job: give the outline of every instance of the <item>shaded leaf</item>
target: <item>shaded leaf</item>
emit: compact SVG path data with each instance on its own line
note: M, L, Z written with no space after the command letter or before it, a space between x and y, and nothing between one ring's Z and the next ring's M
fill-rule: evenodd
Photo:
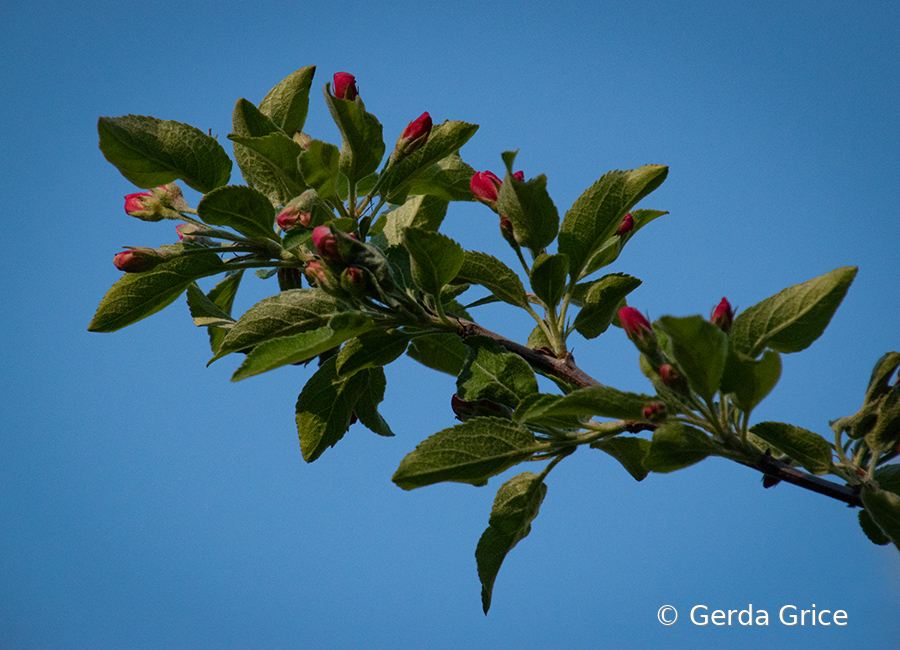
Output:
M546 188L547 178L542 174L527 181L521 181L513 176L513 163L517 152L504 152L503 157L507 167L507 172L498 194L497 207L499 213L507 217L511 222L515 239L520 245L530 249L536 256L554 240L559 230L559 214Z
M663 316L653 324L661 347L667 358L680 370L690 383L692 389L709 402L718 390L725 367L728 345L727 335L716 325L698 315L685 317Z
M477 336L467 339L465 344L469 346L469 352L466 363L457 380L457 391L460 398L467 401L486 399L503 404L511 408L516 408L521 400L531 394L538 392L537 380L531 367L519 356L506 350L498 343L490 338Z
M339 166L340 170L348 179L355 182L376 171L384 155L385 149L382 132L382 126L375 116L367 113L362 99L358 96L353 100L338 99L331 94L330 83L325 85L324 92L326 103L332 116L342 135L342 141Z
M403 245L410 254L412 278L425 294L439 296L442 288L456 277L464 261L464 253L459 244L442 234L415 227L410 227L403 231Z
M525 460L547 447L535 440L534 435L520 424L502 418L486 417L476 417L460 424L440 431L423 441L403 459L392 479L395 484L406 490L446 481L484 485L489 478Z
M539 513L540 506L546 494L547 488L538 475L526 472L512 478L501 486L496 495L492 509L488 527L482 535L477 546L475 554L479 578L482 584L482 598L483 610L486 615L490 607L493 586L501 565L509 551L520 541L530 533L531 523Z
M625 274L618 273L605 275L591 284L582 299L582 307L574 321L574 327L583 336L589 339L594 338L605 332L609 326L626 296L641 284L641 280Z
M142 188L153 188L179 179L198 192L205 193L226 184L230 178L232 162L223 148L214 138L187 124L144 116L128 115L120 117L101 117L98 121L100 148L105 158L117 168L129 181Z
M569 266L568 258L562 254L553 255L542 253L535 260L531 270L530 280L532 289L535 295L544 302L548 309L553 310L562 298L566 291Z
M459 375L465 364L469 349L456 334L434 334L419 336L412 340L407 350L407 355L425 366L438 371L443 372L455 377Z
M403 204L384 214L373 228L372 233L383 232L390 246L402 245L403 239L403 233L406 228L413 227L432 232L436 232L442 223L447 211L448 201L436 197L423 195L411 197Z
M870 518L880 528L884 535L900 549L900 495L883 489L876 492L864 485L861 495L863 505Z
M305 184L316 190L319 197L327 199L335 195L339 174L338 168L340 152L335 145L318 140L312 140L307 150L300 152L298 160L299 169Z
M275 210L270 200L261 192L246 186L225 186L214 190L206 194L199 203L197 209L199 219L210 225L230 227L249 238L266 238L276 241L280 240L274 233Z
M590 447L602 450L620 462L625 469L638 481L642 481L650 473L644 465L644 459L648 455L652 442L642 438L637 438L616 436L591 443Z
M716 448L710 437L702 431L679 422L666 422L654 431L649 451L643 461L644 467L649 471L661 473L666 473L678 470L694 464L711 455L716 453Z
M348 376L366 368L381 367L392 362L404 353L410 340L409 336L401 332L395 331L386 332L379 330L365 333L348 341L342 348L337 356L336 369L339 375Z
M307 116L311 84L316 68L315 66L307 66L292 73L270 90L259 105L260 112L269 117L280 130L290 136L303 128Z
M555 419L571 417L588 418L597 416L628 420L643 420L643 408L656 399L648 395L627 392L603 385L598 385L575 390L566 395L542 395L542 399L522 403L515 413L515 419L524 422L551 424Z
M482 285L500 300L519 307L526 307L528 303L524 287L518 275L502 262L496 258L485 253L474 251L465 251L464 260L456 279L470 283Z
M820 435L797 426L778 422L760 422L749 429L752 433L783 452L813 474L824 474L830 471L832 464L832 445Z
M741 357L730 350L726 362L721 384L721 392L732 395L732 400L738 408L748 413L760 403L772 390L780 378L782 366L779 353L767 349L759 360L747 359Z

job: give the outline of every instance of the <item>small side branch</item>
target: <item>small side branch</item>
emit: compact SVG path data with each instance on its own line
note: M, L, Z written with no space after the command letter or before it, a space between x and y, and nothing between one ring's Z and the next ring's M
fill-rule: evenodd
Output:
M846 503L852 507L862 507L860 493L858 488L839 484L805 472L789 465L768 455L764 455L755 463L737 461L747 466L757 470L768 476L781 480Z

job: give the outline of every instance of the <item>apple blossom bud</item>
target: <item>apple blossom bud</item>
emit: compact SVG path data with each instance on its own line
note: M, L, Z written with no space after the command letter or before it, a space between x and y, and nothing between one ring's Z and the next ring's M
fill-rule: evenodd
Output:
M649 321L637 309L627 306L621 308L618 313L620 322L627 336L636 346L640 351L648 355L655 355L658 347L655 334Z
M524 172L522 171L518 171L513 174L514 178L520 181L524 181Z
M184 223L176 226L176 231L181 242L186 243L208 245L213 243L212 239L208 237L195 235L193 233L202 231L203 229L193 224Z
M709 320L715 324L726 333L730 332L733 321L733 313L731 305L725 297L723 297L719 304L714 309Z
M173 182L150 190L154 196L159 199L163 206L177 212L189 209L189 205L184 198L182 190L177 184ZM165 215L169 218L178 218L177 215Z
M312 238L313 244L318 255L324 259L335 261L339 261L340 257L337 240L331 230L328 226L317 226L313 231Z
M297 131L292 138L294 142L300 145L303 150L308 150L312 141L312 137L304 132L300 131Z
M164 261L164 256L154 249L146 247L132 247L127 250L117 253L114 257L114 264L118 269L127 273L139 273L151 270L161 262Z
M353 100L359 95L354 75L346 72L339 72L334 74L333 79L333 92L335 97L339 99Z
M301 212L299 205L289 205L280 212L276 218L276 223L282 230L286 231L298 226L308 226L311 218L311 212Z
M688 390L687 382L683 375L673 366L667 363L660 366L659 371L660 378L665 386L677 393L683 394L687 394Z
M308 263L304 270L304 273L309 281L324 290L334 287L336 284L333 277L323 265L317 261L313 261Z
M623 219L621 223L615 232L616 235L622 235L626 234L631 231L634 227L634 222L631 213L627 213Z
M368 287L367 279L362 269L354 266L346 267L341 273L340 278L340 287L352 296L359 296L363 295Z
M161 201L154 194L147 192L130 194L125 196L125 210L127 214L145 221L155 222L166 218L163 213L163 206Z
M496 203L498 196L499 189L502 184L502 180L490 171L483 172L475 172L470 183L470 188L476 199L491 206Z
M651 422L661 422L665 420L667 415L667 408L665 403L659 401L655 401L642 409L643 418Z
M398 159L411 153L424 146L431 132L433 125L432 120L428 112L424 112L420 117L413 121L406 127L397 141L393 157Z

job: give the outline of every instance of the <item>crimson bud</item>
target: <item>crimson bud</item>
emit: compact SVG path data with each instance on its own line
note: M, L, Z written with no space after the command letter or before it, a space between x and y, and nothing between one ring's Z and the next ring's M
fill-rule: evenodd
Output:
M475 173L470 183L470 188L477 200L489 204L493 204L497 201L499 189L502 184L502 180L490 171Z
M709 320L715 324L726 333L730 331L733 321L733 313L731 305L725 297L723 297L719 304L714 309Z
M642 413L645 419L652 422L660 422L666 419L667 412L667 408L664 402L656 401L643 408Z
M114 265L120 270L129 273L139 273L151 270L161 262L165 258L154 249L146 247L133 247L114 255Z
M125 209L126 213L141 220L154 222L159 221L165 218L161 211L163 207L161 202L154 194L147 192L129 194L125 196Z
M328 226L318 226L313 229L312 240L317 253L321 258L333 261L339 261L340 257L337 239Z
M623 235L633 230L634 226L634 222L631 213L627 213L623 219L621 223L615 232L616 235Z
M636 346L642 352L649 355L655 353L657 349L656 337L650 323L645 316L640 313L637 309L628 306L620 308L618 314L620 322L628 337Z
M301 212L299 205L289 205L282 210L276 218L277 225L283 230L290 230L298 225L306 227L309 223L311 218L311 212Z
M333 87L334 96L339 99L353 100L359 95L354 75L346 72L339 72L334 74L333 79L334 82Z
M397 141L394 154L395 157L403 157L415 151L424 146L431 132L433 125L432 120L428 112L424 112L420 117L410 123L405 129Z

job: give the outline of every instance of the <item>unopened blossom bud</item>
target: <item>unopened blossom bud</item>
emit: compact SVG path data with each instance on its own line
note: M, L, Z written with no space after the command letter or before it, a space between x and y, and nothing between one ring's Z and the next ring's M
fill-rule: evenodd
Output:
M664 402L656 401L643 408L642 412L644 419L653 422L660 422L666 419L667 413L667 408Z
M360 296L364 294L368 286L367 279L362 269L354 266L346 267L341 273L340 278L340 287L352 296Z
M627 336L636 346L640 351L648 355L655 354L658 347L655 334L650 323L645 316L640 313L637 309L627 306L621 308L618 313L620 322Z
M500 215L500 228L504 231L508 232L509 234L513 234L513 227L511 221L507 217Z
M393 157L397 159L407 155L415 151L424 146L431 132L433 125L432 120L428 112L424 112L420 117L413 121L406 127L397 141Z
M337 239L328 226L317 226L313 231L312 238L313 244L318 255L324 259L335 261L339 261L340 257Z
M280 212L276 218L276 223L282 230L286 231L298 226L308 226L311 218L311 212L301 212L299 205L289 205Z
M308 150L312 141L312 137L304 132L300 131L297 131L292 138L294 142L300 145L303 150Z
M164 256L159 253L154 249L146 247L133 247L119 253L114 256L114 265L120 270L129 273L139 273L148 271L152 269L164 260Z
M354 75L346 72L339 72L334 74L333 79L333 92L335 97L339 99L353 100L359 95Z
M733 321L733 313L731 305L725 297L723 297L719 304L714 309L709 320L715 324L726 333L730 332Z
M520 181L524 181L524 171L518 171L513 174L514 178Z
M125 209L126 213L141 220L154 222L164 219L163 208L162 202L154 194L147 192L130 194L125 196Z
M490 171L483 172L475 172L470 183L470 188L476 199L482 202L493 206L496 202L498 197L499 189L502 184L502 180Z
M208 237L195 235L193 233L202 231L203 229L193 224L184 223L175 227L180 241L184 243L203 244L211 244L212 240Z
M683 375L675 367L670 364L663 364L659 369L659 376L665 386L678 393L686 394L688 390L687 382Z
M334 286L333 279L325 267L317 261L313 261L308 263L304 270L304 273L309 281L322 289L326 289L330 287Z
M160 200L163 206L175 211L183 211L189 209L189 205L184 198L182 190L177 184L173 182L150 190L154 196ZM168 215L169 218L177 218L177 216L172 215Z
M627 213L623 219L619 226L615 232L616 235L622 235L626 234L631 231L634 227L634 222L631 213Z

